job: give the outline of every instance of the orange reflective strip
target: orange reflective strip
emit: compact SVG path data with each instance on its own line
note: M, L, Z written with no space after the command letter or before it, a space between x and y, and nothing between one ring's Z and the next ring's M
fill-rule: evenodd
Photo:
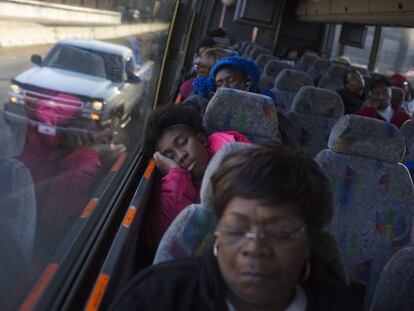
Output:
M93 198L95 199L91 199L87 204L80 217L82 218L86 218L90 216L95 208L97 204L98 200L99 199Z
M111 169L112 172L118 172L121 167L123 163L127 156L127 152L126 151L122 153L121 153L118 158L114 164Z
M148 180L150 177L155 167L155 161L152 159L151 159L144 173L144 178Z
M128 210L124 218L123 222L123 226L127 228L129 228L131 224L134 219L137 209L135 207L131 206Z
M101 273L90 296L88 300L88 302L85 308L85 311L93 311L98 310L99 307L106 289L109 279L110 278L108 274L102 273Z
M18 311L29 311L33 309L49 283L55 274L59 266L59 263L50 263L46 268L25 300L20 307Z

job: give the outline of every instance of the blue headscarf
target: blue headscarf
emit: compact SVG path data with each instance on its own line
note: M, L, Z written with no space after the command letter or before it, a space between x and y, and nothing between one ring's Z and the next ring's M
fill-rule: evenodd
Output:
M268 90L264 90L263 92L259 92L258 84L259 84L261 74L260 70L256 64L251 60L247 58L243 57L235 56L222 58L212 66L209 77L202 77L195 79L192 86L193 88L193 93L198 95L205 96L210 92L214 92L216 89L215 80L215 76L220 69L226 66L232 67L241 70L251 82L250 89L251 92L261 93L265 95L270 96L275 100L273 93Z

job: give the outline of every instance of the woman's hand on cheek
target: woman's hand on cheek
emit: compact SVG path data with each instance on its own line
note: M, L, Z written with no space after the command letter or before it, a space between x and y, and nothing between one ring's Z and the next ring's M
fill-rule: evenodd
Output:
M168 173L168 171L169 171L174 168L179 168L180 166L177 162L163 155L159 152L155 152L153 156L157 168L163 176L164 175Z

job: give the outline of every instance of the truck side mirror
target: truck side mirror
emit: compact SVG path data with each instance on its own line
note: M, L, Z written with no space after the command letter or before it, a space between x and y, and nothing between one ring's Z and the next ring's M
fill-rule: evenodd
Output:
M42 63L42 57L40 55L34 54L31 57L31 62L35 64L40 66Z

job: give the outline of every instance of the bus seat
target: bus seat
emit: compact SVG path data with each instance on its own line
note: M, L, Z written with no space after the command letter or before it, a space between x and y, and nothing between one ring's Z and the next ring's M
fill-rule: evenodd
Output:
M344 115L344 105L341 97L335 92L314 87L306 86L299 90L294 99L292 110L285 115L287 117L294 128L303 152L312 157L316 156L321 150L326 149L330 133L332 128L339 118Z
M244 58L245 57L249 57L250 54L255 47L258 47L258 45L254 43L250 43L246 48L243 53Z
M215 132L233 130L243 134L255 143L276 140L278 132L278 121L276 109L273 100L269 97L264 95L228 88L219 88L209 102L204 117L204 123L209 132Z
M343 254L351 276L367 285L366 298L365 302L368 306L374 294L376 283L385 264L397 250L411 243L411 228L414 211L414 187L407 168L400 163L404 155L405 147L402 135L397 127L392 124L380 120L354 115L345 115L333 127L328 143L329 148L320 152L315 159L325 171L330 180L334 197L334 214L329 229L336 237Z
M309 53L305 53L296 64L295 68L300 71L308 72L313 64L318 58L318 55L314 53L310 52Z
M273 88L275 83L276 78L274 77L262 74L260 78L259 84L259 88L262 90L268 90Z
M349 67L344 65L337 64L333 64L319 82L319 87L321 88L328 89L333 91L337 91L339 89L343 88L343 78L345 74L349 69Z
M362 76L369 76L369 70L366 68L361 67L357 66L351 66L351 69L358 71Z
M325 74L328 70L332 64L333 63L329 60L328 59L318 58L313 64L309 70L309 74L311 75L314 80L317 80Z
M307 86L313 86L313 81L312 77L308 74L300 71L289 69L285 69L277 76L275 83L275 87L271 90L276 94L277 110L282 114L287 112L292 109L293 100L296 94L302 87Z
M240 143L229 143L216 153L209 163L204 175L200 192L201 203L190 205L183 209L177 217L173 221L165 233L158 247L154 260L154 264L169 260L200 255L213 238L213 234L217 223L217 220L211 206L211 202L212 186L210 181L211 177L218 168L225 157L230 154L246 148L252 148L252 145Z
M263 48L255 47L250 53L249 58L253 60L254 61L256 61L259 55L264 53L269 54L271 55L272 53L271 51Z
M201 118L203 118L209 101L208 100L208 99L202 96L198 95L191 95L182 102L182 105L185 105L190 106L194 108L198 111L199 111Z
M293 67L291 64L278 60L272 60L268 61L264 68L263 74L267 76L269 76L275 78L285 69L293 69Z
M380 277L375 294L373 302L369 311L387 311L392 310L405 311L409 311L413 309L414 301L414 247L410 246L400 250L394 255L386 265L383 270Z
M267 63L271 60L276 60L278 59L274 56L270 54L266 53L262 53L257 57L256 62L257 66L263 71Z
M28 264L32 259L35 234L37 213L36 206L36 200L33 181L29 169L22 163L15 159L6 159L0 159L0 179L1 183L0 190L0 227L7 235L7 245L0 245L2 252L2 256L7 256L7 250L10 244L17 245L19 252L23 257L23 261Z
M403 135L406 147L406 151L403 162L404 161L406 163L410 162L414 164L414 122L411 120L409 120L405 122L401 128L402 135Z

